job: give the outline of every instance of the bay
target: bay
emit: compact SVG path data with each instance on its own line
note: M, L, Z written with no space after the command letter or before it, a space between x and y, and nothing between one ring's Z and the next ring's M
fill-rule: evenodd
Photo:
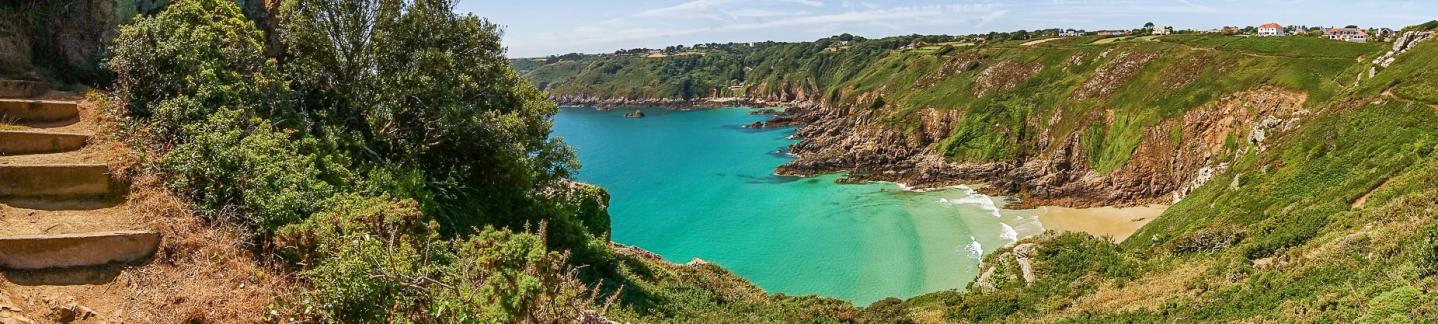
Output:
M767 118L748 113L752 108L736 107L685 111L641 107L645 118L623 118L635 108L601 111L590 108L563 108L554 119L554 133L576 148L583 166L576 178L602 186L611 192L612 240L658 253L670 262L683 263L698 258L721 265L772 293L799 295L815 294L844 299L862 306L889 296L903 298L946 289L961 289L976 276L980 256L1020 237L1043 231L1034 212L1000 210L1003 198L983 196L964 186L916 193L890 183L836 184L839 174L803 178L773 176L774 168L792 159L784 153L794 129L745 129L740 126Z

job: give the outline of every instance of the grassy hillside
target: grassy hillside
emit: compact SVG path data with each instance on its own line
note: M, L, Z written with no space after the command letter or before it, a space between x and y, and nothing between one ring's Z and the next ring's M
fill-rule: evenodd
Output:
M808 43L772 44L706 52L704 56L649 58L638 56L603 55L533 67L520 72L555 97L578 96L609 98L688 98L712 96L744 96L780 100L803 99L839 106L850 105L881 110L882 120L897 129L915 132L923 110L960 111L965 117L935 149L953 160L975 162L1013 160L1058 149L1062 142L1037 143L1038 132L1045 129L1057 138L1074 133L1084 134L1089 166L1103 173L1122 168L1139 145L1144 130L1238 91L1270 86L1306 93L1309 108L1331 101L1337 91L1365 68L1358 61L1382 54L1385 44L1355 44L1315 38L1248 38L1217 36L1178 35L1100 44L1090 37L1066 39L1025 46L1025 41L1007 41L978 46L949 46L908 50L896 48L909 42L902 38L864 41L841 47L834 38ZM1058 123L1048 124L1057 115Z
M538 66L522 73L547 88L552 97L682 97L696 95L654 88L676 78L743 86L721 94L780 100L798 99L878 113L877 126L906 133L923 133L927 112L960 111L948 134L928 149L954 162L1012 161L1055 153L1070 134L1081 139L1087 167L1101 174L1122 171L1161 156L1222 165L1160 217L1121 244L1083 234L1044 234L987 255L981 279L963 291L936 292L904 301L882 300L864 311L887 314L883 321L1033 322L1298 321L1419 322L1438 320L1438 221L1438 155L1438 42L1424 42L1369 77L1370 62L1392 44L1356 44L1301 37L1270 38L1176 35L1143 40L1139 38L1096 44L1092 36L1025 45L1017 41L948 48L899 49L895 43L860 42L836 51L831 41L775 45L744 51L710 52L704 60L735 57L743 74L727 78L707 71L734 70L726 67L693 68L695 58L651 59L608 55ZM1020 259L1031 263L1035 281L1025 282ZM1233 118L1256 121L1215 128L1194 126L1230 123ZM1204 147L1200 156L1171 148Z

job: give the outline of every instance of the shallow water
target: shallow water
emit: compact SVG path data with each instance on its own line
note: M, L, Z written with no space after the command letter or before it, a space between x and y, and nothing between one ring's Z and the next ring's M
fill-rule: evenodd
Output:
M632 108L601 111L585 108L564 108L555 118L555 133L577 149L583 166L577 178L606 187L613 194L610 209L614 241L645 248L679 264L697 257L723 266L772 293L798 295L815 294L846 299L862 305L890 296L902 298L939 290L962 288L977 275L978 257L1019 237L1043 231L1035 213L998 210L994 205L1002 199L980 195L964 187L915 193L890 183L834 184L839 174L805 178L773 176L774 168L791 159L784 154L793 128L754 130L738 127L767 117L748 114L749 108L726 108L683 112L644 108L646 118L622 118Z

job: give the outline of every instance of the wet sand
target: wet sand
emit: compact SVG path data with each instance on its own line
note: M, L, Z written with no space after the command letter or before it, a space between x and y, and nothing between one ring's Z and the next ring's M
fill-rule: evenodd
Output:
M1081 209L1058 207L1038 207L1039 218L1044 228L1062 232L1066 231L1083 232L1098 236L1111 235L1116 242L1121 242L1165 211L1169 207L1165 205L1146 205L1148 206L1117 208L1113 207L1087 208Z

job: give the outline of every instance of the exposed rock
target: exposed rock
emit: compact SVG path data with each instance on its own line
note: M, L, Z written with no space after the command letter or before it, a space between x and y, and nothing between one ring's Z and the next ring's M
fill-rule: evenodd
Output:
M1224 145L1231 133L1246 139L1254 128L1263 130L1259 144L1279 133L1291 129L1306 112L1301 107L1307 96L1275 89L1262 88L1226 96L1209 105L1191 109L1181 118L1174 118L1147 129L1132 157L1122 168L1103 175L1089 168L1088 158L1084 153L1082 132L1052 134L1048 130L1063 117L1058 111L1048 118L1039 132L1037 153L1026 155L1015 161L972 163L960 163L947 160L935 149L963 117L959 110L926 109L919 113L920 126L910 131L900 130L878 123L880 112L855 106L818 106L795 110L795 119L808 120L793 136L802 140L790 147L790 153L799 158L778 168L775 172L781 175L811 175L849 170L852 180L894 181L918 188L929 188L962 183L987 183L993 192L1019 196L1021 207L1049 204L1081 207L1166 202L1180 198L1227 168L1219 159L1235 155ZM1098 113L1087 118L1106 122L1107 116ZM1184 138L1176 141L1173 134L1182 132Z
M1126 52L1118 55L1112 60L1096 70L1094 76L1084 83L1080 90L1074 93L1074 99L1085 99L1106 97L1114 92L1158 55L1154 53L1130 53ZM1106 57L1110 50L1105 52L1100 57Z
M973 86L973 92L976 97L981 97L989 93L1003 91L1011 89L1025 82L1042 70L1043 65L1035 63L1025 65L1006 61L994 65L985 70L978 75Z
M580 314L580 317L577 322L579 324L618 324L620 323L608 319L598 312L593 310L586 310Z
M645 117L645 115L642 111L638 110L634 111L629 113L627 113L623 116L626 118L641 118Z
M1399 36L1394 42L1391 50L1373 60L1372 63L1380 67L1385 68L1389 66L1396 60L1397 56L1402 54L1420 43L1429 39L1433 36L1433 32L1427 31L1408 31ZM1377 70L1371 70L1370 75L1375 72Z
M1017 245L1013 249L1013 255L1016 262L1020 267L1025 284L1033 283L1037 278L1031 263L1031 258L1036 251L1038 246L1033 243L1025 243Z
M927 89L955 75L965 72L972 71L982 64L983 60L981 56L970 54L965 54L953 58L938 69L924 76L915 82L915 88L920 89Z
M975 286L976 286L982 290L992 291L996 288L992 281L992 274L996 271L997 267L987 267L984 271L974 282ZM1005 257L1003 254L999 257Z
M760 109L752 110L748 112L751 115L770 115L778 113L775 109L765 108L764 109Z
M743 128L756 129L765 127L763 122L756 121L756 122L742 126Z
M76 302L72 300L63 304L52 304L49 316L50 319L60 323L69 323L89 319L97 315L92 309L80 305Z
M693 257L687 264L686 262L686 266L695 267L696 267L707 265L711 263L697 257Z
M611 243L611 246L615 253L622 255L658 261L663 259L658 255L641 248L615 243Z

